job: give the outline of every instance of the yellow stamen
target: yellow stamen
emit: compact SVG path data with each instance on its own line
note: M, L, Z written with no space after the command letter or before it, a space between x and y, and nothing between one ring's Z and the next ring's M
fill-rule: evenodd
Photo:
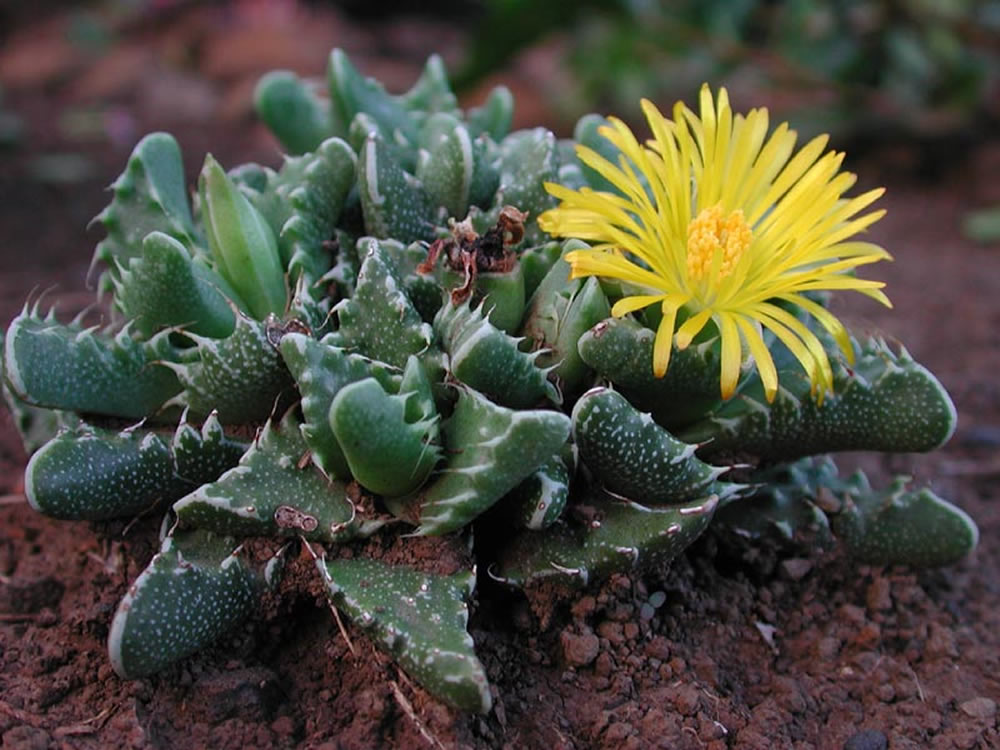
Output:
M730 274L750 244L752 237L752 232L744 217L743 211L738 209L731 212L724 219L721 205L717 204L703 210L689 224L687 230L687 263L688 277L693 281L700 281L708 277L717 253L719 257L718 275L716 280L721 280Z

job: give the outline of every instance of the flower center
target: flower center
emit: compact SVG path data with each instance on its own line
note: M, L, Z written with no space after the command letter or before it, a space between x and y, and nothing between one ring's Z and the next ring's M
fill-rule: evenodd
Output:
M719 259L717 280L721 280L730 274L743 254L751 243L752 232L744 217L743 211L738 209L731 212L724 218L720 203L703 210L689 224L687 230L687 267L689 279L700 282L709 275L717 254Z

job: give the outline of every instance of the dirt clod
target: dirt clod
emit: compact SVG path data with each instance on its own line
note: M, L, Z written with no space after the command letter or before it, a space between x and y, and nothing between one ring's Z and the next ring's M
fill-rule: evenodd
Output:
M46 750L50 747L51 737L45 730L21 724L3 733L3 747L18 748L22 750Z
M600 643L598 637L592 632L585 632L581 634L574 633L569 628L562 632L560 638L564 659L569 666L582 667L589 665L596 659L600 649Z

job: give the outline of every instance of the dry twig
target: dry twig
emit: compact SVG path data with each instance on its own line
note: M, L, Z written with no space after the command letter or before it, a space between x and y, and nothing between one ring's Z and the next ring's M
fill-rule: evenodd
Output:
M392 690L394 698L404 713L414 724L421 735L430 744L440 750L446 750L444 745L439 739L435 737L417 715L411 703L402 692L398 683L394 680L390 680L389 684Z

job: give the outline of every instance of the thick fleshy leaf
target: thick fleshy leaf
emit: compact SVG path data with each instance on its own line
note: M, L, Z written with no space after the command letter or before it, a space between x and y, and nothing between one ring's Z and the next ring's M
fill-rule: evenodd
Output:
M853 341L855 365L849 367L828 343L834 369L833 391L820 403L813 397L808 376L796 367L779 370L780 387L773 403L768 404L758 374L746 380L733 398L705 415L700 421L680 432L679 437L690 442L706 443L705 454L741 452L769 460L787 460L832 451L867 450L900 452L933 450L946 442L955 430L956 416L954 404L938 380L925 368L914 361L904 349L896 353L882 340Z
M170 327L181 327L193 333L214 338L223 338L231 334L235 325L234 307L243 304L227 282L202 262L194 260L180 242L159 231L146 235L140 256L130 259L114 281L116 305L145 338L160 330Z
M856 488L845 496L846 506L833 519L833 531L846 545L851 555L863 563L879 565L903 564L918 567L937 567L955 563L975 549L979 539L979 531L974 521L962 510L937 495L929 488L907 489L910 477L898 477L884 490L873 490L863 474L851 478Z
M554 576L572 585L582 586L617 572L626 572L641 566L665 564L678 555L706 529L718 505L718 498L714 495L693 500L679 506L652 508L635 503L616 500L592 489L581 501L589 510L587 522L566 519L540 532L524 531L505 548L493 573L495 578L514 585L522 586Z
M466 127L455 117L443 113L432 116L425 127L433 128L434 132L417 166L416 175L426 191L431 204L444 207L444 220L450 217L459 220L465 217L469 206L472 181L475 168L475 157L472 139Z
M744 487L738 484L718 481L718 477L730 470L728 466L717 467L706 464L694 456L698 445L683 443L654 422L649 414L638 411L618 392L599 386L587 392L577 401L572 414L574 440L583 462L606 489L640 504L672 504L685 502L691 498L713 494L723 501L739 495Z
M269 314L282 315L285 311L288 295L276 237L268 223L211 155L207 155L199 180L202 215L216 269L231 284L246 306L246 312L261 321Z
M532 340L536 349L542 348L548 350L539 357L539 364L544 367L553 366L552 372L565 396L575 396L591 378L591 371L579 355L578 342L587 331L610 315L609 303L596 279L569 279L569 265L560 259L551 269L535 291L528 303L520 333ZM566 242L565 251L575 249L583 243Z
M419 181L406 171L380 137L373 133L368 135L359 153L358 164L358 189L364 216L365 231L376 238L392 238L406 243L418 240L429 240L433 237L434 213L431 199Z
M420 77L408 91L396 97L397 101L404 107L412 112L446 112L457 114L457 99L451 89L444 64L442 59L438 54L433 54L428 57Z
M327 76L334 122L346 126L350 124L358 113L364 113L371 117L386 134L392 135L398 132L398 137L410 144L415 144L419 136L415 120L410 115L405 104L396 97L389 95L381 84L373 79L362 76L352 64L342 49L335 49L330 54ZM419 102L419 96L414 94L414 99Z
M145 136L135 147L124 171L111 186L114 196L113 201L96 218L107 230L108 236L97 245L93 259L109 265L101 283L102 289L109 289L111 279L117 276L119 267L127 267L129 259L140 256L143 239L152 231L161 231L179 241L191 252L202 243L194 224L189 204L181 152L176 140L168 133L156 132Z
M542 352L526 353L519 349L520 339L511 337L494 326L484 314L483 305L473 309L468 303L456 306L449 300L436 317L434 326L443 347L450 357L450 371L455 378L500 404L515 408L527 408L546 398L555 403L562 401L558 391L547 378L547 371L537 366L536 361Z
M363 260L354 295L338 304L335 309L339 322L339 329L328 339L331 343L402 369L410 355L423 353L430 345L433 337L431 327L425 323L406 294L389 257L377 239L365 238L359 244L359 254Z
M117 432L84 423L62 431L33 455L25 471L25 494L32 507L48 516L63 519L99 520L133 516L156 509L183 496L205 482L211 481L236 464L247 447L245 443L227 437L213 414L199 430L183 421L173 436L146 428L137 427Z
M530 299L536 291L542 280L562 255L564 243L550 241L527 249L520 253L519 262L524 278L526 298Z
M82 424L77 429L62 432L37 451L29 462L25 474L25 495L34 509L50 517L73 520L97 520L138 515L185 494L193 487L176 477L168 443L161 435L145 430L116 432Z
M419 535L439 535L462 527L489 508L562 448L569 434L570 420L559 412L540 410L510 410L492 403L475 391L462 388L454 412L444 426L446 463L439 476L414 500L420 525L415 533Z
M342 541L357 536L363 525L347 495L345 483L325 478L307 459L308 448L301 434L298 420L289 412L279 425L269 421L240 460L239 465L223 474L218 480L200 487L175 503L174 510L182 522L222 534L238 536L300 536L322 542Z
M348 196L356 181L356 158L352 149L340 138L330 138L319 144L315 151L302 156L288 158L274 180L274 191L287 208L286 217L278 229L278 242L282 260L287 268L290 287L302 283L306 292L314 301L322 298L324 290L319 281L330 269L331 259L326 243L335 236L337 224L348 203ZM300 315L293 304L291 312L294 317ZM315 326L322 321L308 321ZM324 315L328 305L323 302Z
M809 550L832 541L829 519L823 509L833 512L838 509L841 502L838 498L847 489L847 482L838 478L837 467L828 456L818 458L806 458L792 463L769 467L754 473L750 480L752 493L738 502L727 504L717 513L713 526L740 539L756 542L762 539L785 546L793 546ZM830 508L831 500L838 508Z
M655 378L653 364L656 332L629 318L610 318L597 324L578 339L578 351L583 362L609 381L641 410L650 412L658 423L670 429L678 429L692 423L720 402L718 374L719 368L718 354L711 341L693 345L682 351L672 350L670 364L664 378Z
M4 372L8 384L15 395L28 404L49 408L137 419L155 414L181 388L177 378L165 365L178 357L178 351L171 345L166 331L145 342L136 340L127 326L112 338L92 328L83 328L76 324L64 325L57 322L52 311L44 318L26 307L11 323L4 338Z
M309 84L290 71L272 71L260 79L253 94L256 112L290 154L300 154L314 150L323 140L335 134L329 102L318 97Z
M440 457L440 447L433 442L437 434L436 415L411 421L406 418L408 393L388 394L373 377L342 387L332 401L329 416L330 425L343 451L354 478L369 491L391 497L406 495L420 487L430 474Z
M256 605L259 587L257 576L238 558L233 541L199 530L175 533L163 540L160 551L130 587L112 620L108 644L111 663L121 677L131 679L150 675L214 642L250 615Z
M570 491L571 472L563 457L559 455L553 455L526 479L517 486L503 502L508 503L513 507L517 521L527 529L539 530L549 527L558 520L569 499Z
M347 384L373 377L389 391L396 391L399 374L381 363L347 351L330 343L329 337L319 341L303 334L291 333L282 337L279 347L283 358L298 385L302 398L301 405L305 420L302 426L303 435L312 454L312 460L326 475L343 479L350 479L350 469L329 421L330 406L337 393Z
M549 236L537 228L537 217L544 211L555 206L558 201L544 189L544 183L558 180L559 160L556 139L552 132L543 128L537 129L518 131L506 137L499 145L501 156L500 192L503 204L512 206L529 213L530 218L526 225L524 246L530 246L548 240Z
M469 110L467 119L470 130L474 135L484 133L490 136L494 141L499 142L508 134L512 122L514 105L513 96L508 88L504 86L499 86L492 89L483 104Z
M225 339L213 339L187 334L197 346L185 352L185 363L163 363L173 370L183 386L183 391L171 403L187 408L197 417L204 417L215 410L224 424L260 423L274 412L279 412L292 394L292 380L280 356L268 337L267 328L276 322L262 323L237 313L234 332Z
M493 703L485 670L475 654L473 640L467 631L468 613L467 601L474 591L475 572L460 572L451 576L428 574L409 568L366 559L340 559L316 562L326 580L331 601L357 625L370 633L374 642L395 659L406 672L436 697L462 710L487 713Z

